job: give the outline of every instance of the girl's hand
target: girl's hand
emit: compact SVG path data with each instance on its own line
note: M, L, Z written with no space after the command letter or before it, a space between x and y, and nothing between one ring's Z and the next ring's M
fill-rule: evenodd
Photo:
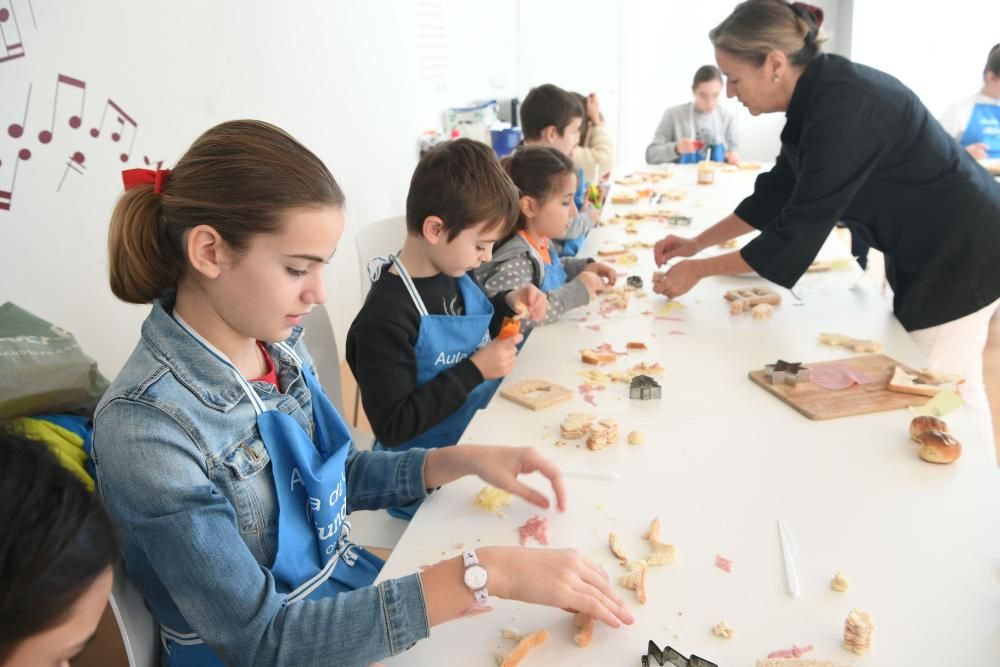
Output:
M622 623L632 625L634 618L612 586L605 570L573 549L532 549L512 547L485 547L477 550L477 554L488 574L490 594L503 598L560 608L572 612L586 612L611 627L618 628Z
M603 292L606 286L602 278L598 275L591 272L585 271L578 274L574 280L581 282L587 290L590 299Z
M966 146L966 150L975 160L984 160L988 155L988 146L984 143L977 143Z
M681 155L694 152L698 150L697 145L694 140L686 137L679 139L676 145L676 151Z
M548 498L538 491L524 484L518 479L519 475L539 472L549 480L555 494L557 507L562 513L566 507L566 493L562 476L555 464L541 455L536 449L528 447L490 446L462 447L470 457L470 466L472 472L491 485L514 494L543 509L548 509L550 504Z
M601 115L599 103L596 93L592 93L587 96L586 110L590 124L594 126L602 125L603 119Z
M599 262L594 262L587 265L584 271L593 273L600 277L608 286L614 286L617 279L617 274L616 270L606 264Z
M525 316L534 321L540 321L545 317L549 304L547 296L532 283L511 291L506 297L507 303L514 312L520 315Z

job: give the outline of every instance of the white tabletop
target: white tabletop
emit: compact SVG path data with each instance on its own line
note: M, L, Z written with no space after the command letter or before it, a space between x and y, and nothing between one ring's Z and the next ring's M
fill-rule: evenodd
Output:
M662 400L630 401L627 384L611 383L591 407L580 398L536 414L498 397L472 421L462 443L534 445L568 472L614 474L617 480L569 478L569 510L543 512L516 500L503 519L482 513L471 502L483 483L467 477L429 496L387 562L381 579L404 575L468 547L517 544L517 527L537 512L549 518L551 547L575 547L602 564L615 581L623 571L607 547L608 531L617 531L631 559L643 558L647 544L639 538L655 515L663 522L662 539L678 547L678 562L647 572L648 604L640 606L631 591L619 589L638 620L617 632L599 625L592 646L583 650L572 644L572 617L562 611L508 601L492 600L495 611L433 628L431 637L387 663L394 665L494 665L494 651L513 648L499 634L507 626L525 633L547 627L553 637L522 664L636 665L649 639L724 665L748 665L778 649L811 644L816 648L804 657L854 665L1000 665L1000 477L991 447L977 441L964 408L947 417L952 431L964 445L962 459L947 467L922 462L908 436L909 415L905 410L816 422L807 419L747 380L747 372L777 359L813 361L851 356L848 351L820 346L817 334L828 331L880 341L888 355L918 368L924 359L874 288L853 268L805 276L777 309L768 321L730 315L721 294L732 287L767 284L759 278L708 278L680 300L685 307L657 321L667 299L650 294L629 304L628 319L603 320L594 306L585 324L583 308L533 333L507 383L539 376L575 389L582 383L579 349L607 342L620 351L628 340L646 341L650 350L625 356L616 369L644 360L662 363ZM697 215L695 232L725 215L752 186L753 173L719 173L715 186L695 186L693 168L682 168L660 188L682 187L692 193L679 207ZM573 442L558 448L560 421L575 410L619 419L621 442L595 453ZM872 613L876 624L873 653L861 659L840 648L844 619L855 606ZM801 598L786 594L777 519L789 525L797 541ZM605 240L633 240L621 226L602 226L593 232L582 254L592 254ZM648 281L653 269L650 250L637 250L641 264L626 269ZM847 593L832 592L828 581L841 570L852 583ZM712 636L711 627L724 619L737 633L730 641ZM642 237L654 240L667 232L666 226L648 222ZM733 560L732 574L714 567L716 553ZM630 430L643 432L646 443L633 447L624 441ZM823 256L846 256L846 251L829 242Z

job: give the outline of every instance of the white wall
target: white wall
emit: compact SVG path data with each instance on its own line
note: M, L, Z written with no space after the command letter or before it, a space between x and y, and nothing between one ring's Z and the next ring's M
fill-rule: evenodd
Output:
M445 0L355 2L347 0L282 3L252 1L140 3L118 0L88 3L0 0L0 8L14 12L1 26L10 42L16 18L25 56L0 63L0 190L8 190L19 150L28 149L32 156L18 168L9 210L0 210L0 302L11 300L74 332L109 377L115 375L136 341L147 307L127 306L115 300L107 287L105 241L109 213L120 190L120 145L112 143L106 130L98 140L89 136L109 96L138 123L134 152L126 167L143 166L143 155L171 166L201 131L222 120L254 116L287 129L326 161L348 196L348 227L336 258L327 272L336 329L342 339L359 303L353 232L365 222L402 213L410 175L417 160L416 139L422 129L440 127L441 109L477 97L514 94L514 64L509 55L515 17L512 0L484 4ZM70 129L67 119L80 105L69 86L62 86L53 140L45 145L36 136L52 119L54 90L58 73L87 83L82 127ZM69 156L78 150L85 155L83 175L70 171L60 192L55 192ZM29 82L33 86L25 133L19 138L9 136L7 125L21 122ZM0 43L0 59L9 51Z
M892 74L913 90L922 100L932 113L939 117L949 104L978 92L983 84L982 74L989 49L1000 41L1000 2L981 0L953 0L947 3L934 3L935 11L918 10L914 3L897 0L856 0L852 50L854 60Z
M656 0L631 0L623 4L625 15L622 28L621 80L623 117L620 123L619 145L623 163L636 164L644 162L645 151L665 108L691 100L691 81L697 68L705 64L715 64L714 51L707 34L729 14L736 3L718 0L696 3L660 2ZM783 113L753 117L735 100L726 100L721 103L737 112L741 138L740 155L747 160L773 161L780 148L779 134L785 122ZM843 53L840 20L843 5L850 6L849 0L824 0L814 3L825 10L824 30L832 36L826 47L827 51Z

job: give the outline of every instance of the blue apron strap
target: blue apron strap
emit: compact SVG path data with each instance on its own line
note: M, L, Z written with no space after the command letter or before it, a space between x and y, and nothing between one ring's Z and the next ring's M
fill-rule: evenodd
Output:
M180 326L209 352L229 368L249 399L257 414L259 415L266 411L264 404L250 384L243 375L229 359L219 350L201 336L175 312L173 316L175 320Z
M390 260L397 270L412 300L415 305L420 316L427 316L429 313L412 280L402 263L397 256L390 255Z

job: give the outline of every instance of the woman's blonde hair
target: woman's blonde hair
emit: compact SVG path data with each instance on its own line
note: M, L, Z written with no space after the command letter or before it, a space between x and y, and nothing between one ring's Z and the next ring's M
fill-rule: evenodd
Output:
M763 65L768 54L774 51L785 53L792 65L803 66L821 54L821 45L828 38L819 30L823 20L823 12L820 8L798 2L790 4L784 0L747 0L736 6L732 13L708 34L714 47L729 54L738 59L758 67Z
M253 236L278 231L283 213L301 207L342 207L344 194L321 159L277 126L260 121L240 120L218 124L199 137L170 172L159 194L151 184L134 186L122 194L112 214L108 238L110 287L117 298L130 303L150 303L178 284L189 266L183 243L187 231L199 225L210 225L236 253L244 252Z

